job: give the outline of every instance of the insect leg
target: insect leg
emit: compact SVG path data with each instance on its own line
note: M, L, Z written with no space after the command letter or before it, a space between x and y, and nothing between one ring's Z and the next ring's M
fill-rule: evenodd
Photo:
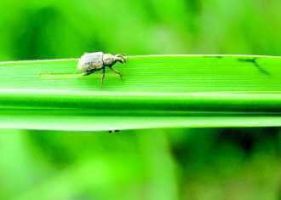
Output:
M102 74L101 81L101 85L102 87L104 82L105 76L105 71L106 73L105 68L102 68Z
M115 73L118 74L121 80L123 80L122 74L117 70L114 69L112 65L108 67Z

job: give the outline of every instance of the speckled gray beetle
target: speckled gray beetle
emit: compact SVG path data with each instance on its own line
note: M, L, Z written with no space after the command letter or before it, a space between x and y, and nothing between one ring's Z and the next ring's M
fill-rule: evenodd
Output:
M122 76L120 72L114 69L113 70L113 65L118 62L123 63L127 62L125 56L119 54L115 55L105 53L101 52L94 52L92 53L84 53L79 60L77 69L84 75L89 75L97 71L103 70L102 71L102 76L101 80L103 84L103 82L105 77L105 73L106 67L110 68L111 70L117 74L122 78Z

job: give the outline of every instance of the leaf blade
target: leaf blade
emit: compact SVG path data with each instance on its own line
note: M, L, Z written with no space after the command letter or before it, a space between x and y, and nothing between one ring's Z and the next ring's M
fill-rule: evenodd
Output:
M0 118L8 117L17 121L18 126L14 124L14 128L22 128L35 129L33 128L68 130L70 126L74 129L100 130L102 126L104 130L136 128L193 127L258 126L280 126L281 100L281 57L275 56L205 55L150 55L148 56L128 56L128 63L116 66L122 73L126 80L122 81L114 74L108 71L104 86L100 86L100 77L96 74L87 77L79 75L76 71L76 59L4 62L0 63L0 71L2 78L0 85L0 106L3 110L0 114ZM202 112L207 114L201 116L189 115L190 112ZM52 126L46 117L60 122L61 128L57 122ZM0 128L13 128L12 124L8 125L1 123ZM82 120L91 121L98 122L82 125ZM29 113L30 120L24 120L24 113ZM97 111L106 113L107 115L100 116ZM119 116L119 122L114 122L116 115ZM49 109L51 115L46 114L45 109ZM14 111L9 113L4 109L10 109ZM180 116L174 114L179 112L183 114ZM77 119L74 124L71 118ZM131 125L125 125L129 120ZM66 120L61 116L68 116ZM224 115L231 112L233 115ZM106 123L100 120L101 116ZM42 116L36 112L41 111ZM83 111L91 111L90 114ZM150 120L142 120L142 117ZM74 113L80 111L79 115Z

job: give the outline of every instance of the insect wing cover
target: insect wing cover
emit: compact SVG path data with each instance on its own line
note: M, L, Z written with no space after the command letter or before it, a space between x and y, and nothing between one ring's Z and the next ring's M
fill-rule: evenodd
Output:
M93 53L84 53L81 57L78 62L78 67L77 67L80 72L84 73L88 70L92 68L102 68L103 66L103 52L95 52Z

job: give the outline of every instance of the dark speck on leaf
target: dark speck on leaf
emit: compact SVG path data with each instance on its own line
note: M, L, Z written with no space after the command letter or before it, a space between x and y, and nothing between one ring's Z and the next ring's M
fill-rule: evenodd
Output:
M257 62L258 58L238 58L238 61L241 62L246 62L251 63L262 73L268 76L270 76L270 73L267 71Z

